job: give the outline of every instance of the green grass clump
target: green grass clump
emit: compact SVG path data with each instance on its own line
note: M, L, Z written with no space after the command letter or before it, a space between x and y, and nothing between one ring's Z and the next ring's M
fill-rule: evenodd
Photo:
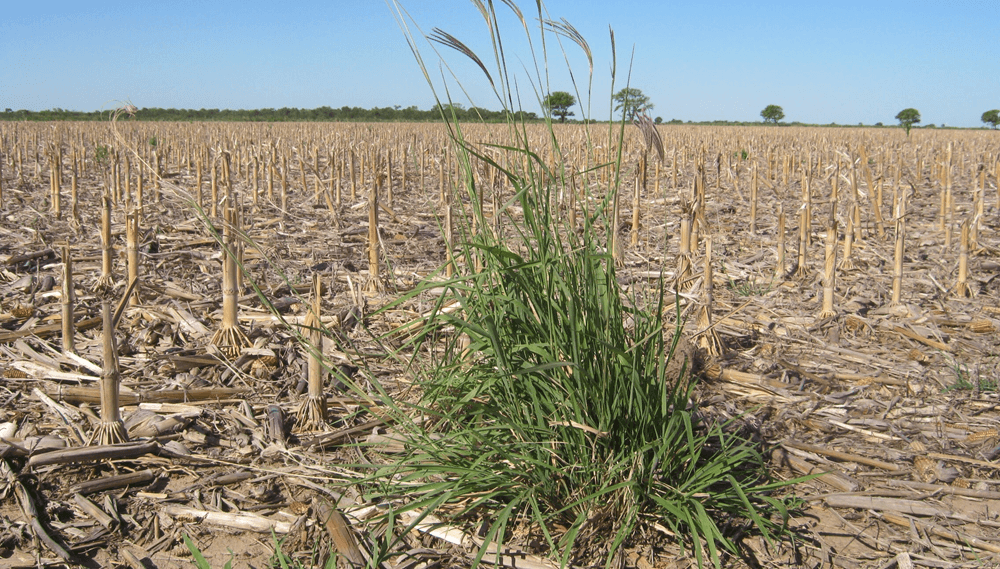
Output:
M555 172L543 161L514 110L513 79L507 75L494 5L475 2L488 24L497 65L492 71L463 42L436 29L429 38L472 58L486 75L510 115L507 144L479 145L465 139L459 123L445 115L465 177L457 202L463 207L460 242L454 253L459 270L441 301L458 300L463 310L434 315L424 330L453 330L443 337L429 332L415 340L436 356L422 381L421 422L400 419L398 427L409 435L409 451L394 463L378 468L369 480L369 499L405 499L399 511L447 512L450 519L484 525L484 542L506 543L515 527L534 534L537 552L557 559L562 565L592 561L582 551L599 551L610 567L623 545L654 523L670 529L701 563L721 564L720 549L739 554L734 535L752 527L770 540L785 531L790 502L771 496L785 482L771 483L761 449L702 417L692 396L698 375L690 373L691 362L672 362L680 336L679 303L664 296L664 287L645 297L623 295L604 231L619 185L586 185L576 227L554 206L559 196L574 190L569 179L590 180L586 172L563 172L559 141L549 122ZM479 204L489 203L471 173L477 161L499 170L513 188L496 219L485 214ZM543 47L555 37L574 41L590 57L589 47L568 23L549 21L538 3ZM540 101L548 83L544 61L531 82ZM611 168L613 181L621 178L621 153L611 164L595 164L592 169ZM621 149L626 126L619 122L609 133ZM415 55L429 78L414 37L403 23ZM506 3L528 31L525 17L510 3Z
M993 392L998 390L998 383L995 378L985 379L981 377L979 373L973 375L968 366L964 363L957 360L956 358L944 355L949 360L948 367L954 377L954 382L945 387L945 391L970 391Z
M110 152L109 147L104 145L97 145L95 148L95 161L97 164L101 164L105 163L108 159Z
M724 263L721 270L726 276L728 281L726 286L736 295L742 297L763 296L770 292L774 287L774 275L766 282L753 280L749 278L739 279L733 279L727 272Z

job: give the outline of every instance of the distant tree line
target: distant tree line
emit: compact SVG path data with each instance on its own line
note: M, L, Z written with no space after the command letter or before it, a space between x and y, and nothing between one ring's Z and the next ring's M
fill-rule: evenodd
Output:
M404 107L398 106L366 109L346 106L335 108L324 106L313 109L283 108L277 109L269 108L249 110L207 109L168 109L149 107L140 109L134 118L124 118L120 120L167 121L297 122L438 122L443 114L465 122L504 122L507 113L476 107L466 108L459 103L437 106L423 111L415 106ZM61 120L84 121L108 120L113 110L83 112L56 108L39 111L6 109L0 115L0 120L25 121L56 121ZM614 99L619 103L614 109L623 111L624 119L654 107L640 89L621 89ZM565 92L554 92L544 99L545 109L562 122L582 122L566 120L574 115L569 109L576 104L575 97ZM867 126L884 127L881 122L871 125L810 124L796 121L778 123L785 117L782 107L769 104L760 114L765 123L789 126ZM655 116L654 123L671 125L686 124L729 126L760 126L761 122L716 120L708 121L684 121L675 118L667 121ZM895 117L907 132L921 121L919 111L911 108L903 110ZM981 119L986 126L996 129L1000 124L1000 109L983 112ZM512 115L515 120L543 120L534 112L518 111ZM939 128L933 124L928 124L922 128Z
M132 120L157 121L301 122L425 122L440 121L443 112L462 121L500 122L506 119L506 113L477 107L466 108L458 103L434 107L429 110L420 110L416 106L404 107L399 106L367 109L347 106L336 108L325 106L312 109L284 108L276 109L270 108L249 110L205 109L167 109L151 107L141 108ZM40 111L14 110L8 108L0 116L0 120L26 120L43 121L66 120L84 121L91 120L107 120L111 114L107 110L87 112L73 111L57 108ZM534 120L539 118L536 113L520 111L513 114L517 120Z

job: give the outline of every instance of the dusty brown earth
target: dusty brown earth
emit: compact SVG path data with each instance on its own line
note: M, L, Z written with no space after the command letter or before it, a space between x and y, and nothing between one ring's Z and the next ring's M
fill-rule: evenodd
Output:
M263 125L118 123L120 140L110 124L0 124L2 309L0 316L0 443L6 484L0 509L0 566L190 567L194 559L182 540L188 536L213 567L270 567L276 545L303 567L322 566L343 519L363 556L385 528L365 520L362 498L342 485L356 474L342 465L390 460L396 444L373 402L327 379L330 427L323 432L305 431L295 418L305 388L306 358L292 330L307 312L311 276L321 275L323 324L353 346L347 354L328 342L324 354L364 390L375 380L394 397L413 397L413 372L371 339L410 323L432 305L422 296L386 312L376 312L444 264L440 180L456 166L445 153L442 127L429 125ZM1000 196L996 187L1000 138L991 132L919 130L906 139L898 129L833 129L660 127L666 152L662 163L651 158L646 188L641 191L637 244L630 243L639 134L627 133L619 235L623 248L618 276L625 289L648 286L663 273L677 287L681 222L699 176L706 196L688 278L679 284L687 336L707 351L700 403L714 414L747 416L746 423L772 455L776 478L824 473L789 490L805 502L792 521L798 538L769 549L756 536L745 540L747 557L730 565L834 567L992 567L1000 558L998 396ZM125 307L117 331L123 415L135 456L51 458L66 447L83 447L96 431L102 354L99 295L93 291L101 272L100 199L118 156L121 193L129 156L133 208L139 162L133 150L162 173L159 196L149 171L145 171L137 304ZM248 287L240 290L239 319L251 345L238 353L219 349L210 342L221 322L221 248L177 187L194 196L199 176L207 215L214 163L221 197L227 190L222 164L226 155L249 243L242 252L247 274L287 322L280 322ZM415 532L400 543L399 567L468 565L473 548ZM669 539L656 535L627 549L620 562L629 567L689 566L692 562ZM62 352L61 331L62 244L69 242L75 283L75 355ZM836 282L832 314L821 314L830 198L835 179L839 190ZM367 195L374 183L380 183L381 287L370 286ZM897 226L891 206L895 193L907 195L900 305L891 304ZM121 200L111 213L117 301L125 291L125 222ZM705 298L704 243L712 239L712 329L696 318ZM797 264L803 179L813 200L804 266ZM965 292L958 286L962 223L974 228ZM582 129L558 127L572 160L582 161ZM861 225L845 263L844 239L856 191ZM52 156L59 156L61 217L52 213ZM778 205L786 214L786 263L778 268ZM70 207L74 157L78 162L78 216ZM472 140L497 140L492 127L471 127ZM759 186L754 233L750 226L754 167ZM386 440L363 453L347 444L359 440ZM941 229L941 199L950 185L952 202ZM274 163L269 199L267 167ZM354 152L354 198L349 166Z

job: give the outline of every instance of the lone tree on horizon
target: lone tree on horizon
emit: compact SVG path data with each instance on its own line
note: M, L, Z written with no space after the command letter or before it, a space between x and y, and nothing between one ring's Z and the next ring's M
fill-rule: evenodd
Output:
M760 115L764 120L765 122L769 122L776 124L785 117L782 107L777 105L767 105L761 112Z
M555 91L548 95L543 101L543 106L554 116L558 117L561 123L565 122L566 117L575 115L569 109L576 104L576 99L572 94L562 91Z
M654 105L650 101L649 97L644 94L640 89L636 88L627 87L622 89L612 97L618 103L614 110L622 110L624 120L631 121L634 119L636 114L653 109Z
M906 108L898 113L895 117L905 129L907 137L913 125L921 122L921 117L919 111L913 108Z
M1000 123L1000 110L994 109L995 110L990 110L983 113L981 118L982 122L989 124L991 128L996 129Z

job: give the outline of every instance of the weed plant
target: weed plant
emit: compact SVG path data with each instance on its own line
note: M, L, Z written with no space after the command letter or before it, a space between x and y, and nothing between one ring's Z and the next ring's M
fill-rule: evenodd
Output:
M725 264L722 264L722 273L728 278L727 287L736 295L742 297L763 296L770 292L774 287L774 275L766 282L754 280L750 278L734 279L729 274L726 269Z
M104 145L98 145L95 149L95 162L98 164L102 164L107 161L110 152L108 147Z
M680 337L679 302L664 295L664 286L648 298L624 295L615 275L608 216L623 179L621 150L609 164L594 161L589 172L566 172L557 135L548 116L548 138L555 158L553 171L517 117L518 83L508 69L496 5L473 0L487 26L494 58L490 67L458 38L438 29L425 36L398 3L394 6L402 29L435 94L454 90L433 82L417 38L454 49L478 64L509 116L503 145L469 141L454 116L443 115L465 176L455 201L461 206L459 243L452 252L459 270L440 302L459 301L462 311L436 311L413 342L414 352L436 354L421 380L420 422L401 417L397 427L406 432L410 443L406 455L375 470L367 481L367 497L397 504L395 513L413 511L481 525L484 543L508 543L515 528L537 537L537 553L551 556L562 565L592 562L583 552L598 552L609 567L634 536L656 524L668 529L686 547L692 547L697 562L721 564L720 549L739 554L734 535L751 526L770 540L786 530L789 503L770 494L784 483L770 482L761 450L725 430L723 425L702 421L692 396L696 380L690 362L671 363ZM548 47L570 39L592 60L589 45L567 21L550 21L540 1L537 6L538 33L513 2L502 2L520 21L531 46L542 46L528 83L539 102L548 94ZM492 198L471 173L477 161L497 169L513 189L493 219L479 206ZM573 228L556 205L558 197L575 190L570 179L584 180L581 216ZM622 149L626 124L611 124L610 138ZM610 168L610 186L599 186L589 173ZM677 312L673 325L664 315Z

